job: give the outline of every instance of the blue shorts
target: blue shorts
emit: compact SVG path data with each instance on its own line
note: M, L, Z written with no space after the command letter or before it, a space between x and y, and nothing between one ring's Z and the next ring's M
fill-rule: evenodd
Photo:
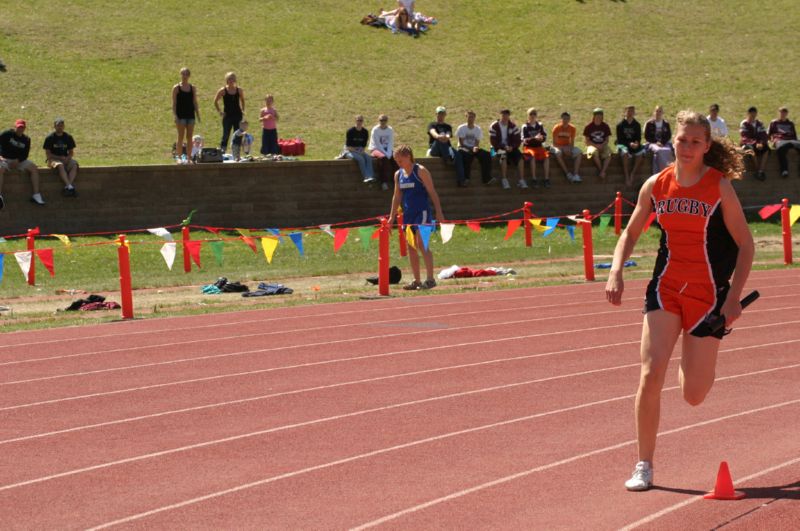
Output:
M186 119L178 118L175 120L176 124L186 126L195 124L195 119Z
M428 209L416 212L403 212L403 229L411 225L412 231L416 231L417 226L419 225L431 223L432 219L431 211Z

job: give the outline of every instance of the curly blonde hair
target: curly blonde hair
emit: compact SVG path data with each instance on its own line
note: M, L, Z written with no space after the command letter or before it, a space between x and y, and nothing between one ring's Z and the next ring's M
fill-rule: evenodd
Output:
M705 129L706 139L710 141L710 149L704 156L704 164L721 172L729 179L740 179L745 169L743 158L740 152L729 138L711 137L711 127L707 118L702 114L689 110L683 110L678 113L676 120L678 126L699 125Z

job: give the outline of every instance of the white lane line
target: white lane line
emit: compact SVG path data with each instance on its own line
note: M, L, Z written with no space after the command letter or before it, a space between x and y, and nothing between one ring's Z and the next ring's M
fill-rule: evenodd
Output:
M104 422L14 438L0 441L0 445L23 441L82 430L126 423L176 414L190 412L251 402L286 396L361 384L385 380L480 366L512 362L571 353L580 352L638 344L640 340L602 345L596 345L578 348L540 353L509 358L501 358L459 365L440 367L357 380L348 381L282 392L196 406ZM410 352L429 350L433 349L416 349ZM170 384L161 384L157 387ZM633 366L640 365L636 362Z
M428 330L415 329L411 331L388 334L383 334L336 340L329 340L261 349L220 354L216 354L149 363L54 375L12 381L0 382L0 386L6 386L74 377L99 374L175 364L196 362L202 360L225 358L250 354L302 349L306 348L377 340L395 337L412 336L417 337L423 334L434 334L490 327L506 326L531 323L559 319L564 319L564 316L542 317L495 323L489 323L477 324ZM641 325L640 321L632 323L591 328L582 328L544 333L539 335L558 335L617 328L628 326L636 324ZM570 317L592 316L609 313L631 313L628 311L597 312L585 314L576 314Z
M628 531L652 522L661 517L703 499L702 495L693 497L663 509L648 516L622 527L619 531ZM741 484L771 473L791 465L800 463L800 457L798 457L762 470L734 481L734 485Z
M352 528L351 531L360 531L374 527L407 515L415 513L439 504L449 501L483 490L528 476L532 474L567 464L603 453L616 450L636 443L635 439L616 444L529 469L444 496L419 504ZM800 398L776 404L748 410L707 420L658 433L659 438L669 435L751 414L758 413L778 408L800 404ZM134 515L124 519L118 520L105 525L114 525L134 520L143 517L138 515ZM139 513L145 516L173 508L173 506L165 509L160 508L147 513ZM187 505L193 500L189 500L183 504Z

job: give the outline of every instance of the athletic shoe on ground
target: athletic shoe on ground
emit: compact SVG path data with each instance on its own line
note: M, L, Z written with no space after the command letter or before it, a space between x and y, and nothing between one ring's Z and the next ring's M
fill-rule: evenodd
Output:
M32 202L38 205L44 205L46 204L42 197L40 193L35 193L31 198L31 202Z
M4 200L2 195L0 195L0 210L2 210L3 209L5 204L4 205Z
M566 175L568 182L572 183L575 182L575 176L573 173L569 172Z
M544 182L544 188L550 188L551 185L551 181L549 179L545 179Z
M783 178L787 178L789 176L789 172L788 171L785 171L781 172L781 177Z
M375 182L377 180L373 177L366 177L363 179L363 183L367 184Z
M435 280L432 279L428 279L421 285L421 289L426 289L424 290L435 288L436 284Z
M653 469L650 463L646 461L639 461L636 465L631 479L625 482L625 488L630 491L644 491L650 489L653 484Z
M517 184L518 187L522 189L526 189L529 187L524 179L520 179Z
M507 178L502 178L502 188L507 190L511 188L510 185L510 184Z
M422 284L418 281L415 280L410 283L402 287L404 288L401 289L408 291L413 291L418 290L422 288Z
M576 183L581 183L582 181L582 179L579 174L573 174L574 177L573 182Z
M381 188L383 191L387 191L389 189L388 184L384 182L384 183L381 184Z

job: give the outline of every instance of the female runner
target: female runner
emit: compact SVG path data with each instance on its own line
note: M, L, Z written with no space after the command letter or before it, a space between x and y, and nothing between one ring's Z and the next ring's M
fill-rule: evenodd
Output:
M743 168L742 158L727 139L712 138L710 124L704 116L688 110L678 113L674 144L676 162L648 179L643 186L629 224L617 243L606 289L607 300L614 305L621 304L623 289L623 264L630 256L648 217L654 212L663 231L653 276L646 292L641 348L641 374L635 405L638 448L638 460L632 478L624 484L629 491L649 490L653 483L653 461L660 414L660 395L673 349L682 331L682 354L678 378L684 399L691 405L701 404L714 383L717 354L724 331L704 338L701 324L708 314L724 314L727 328L741 315L739 300L753 262L754 244L741 206L730 179L740 178Z

